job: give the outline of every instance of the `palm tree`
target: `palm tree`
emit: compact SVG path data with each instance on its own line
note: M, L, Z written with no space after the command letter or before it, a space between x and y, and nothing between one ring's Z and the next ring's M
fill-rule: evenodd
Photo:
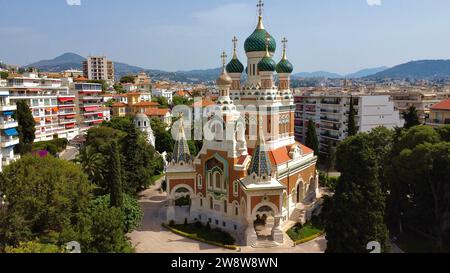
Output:
M88 146L81 150L79 155L76 161L81 164L82 170L87 174L90 181L96 185L101 186L104 179L104 159L102 154L95 152L93 148Z

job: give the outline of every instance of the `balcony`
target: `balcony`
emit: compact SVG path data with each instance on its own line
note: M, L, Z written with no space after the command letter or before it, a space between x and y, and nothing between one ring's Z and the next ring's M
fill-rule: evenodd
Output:
M2 130L7 129L14 128L18 127L18 122L13 120L9 121L0 121L0 129Z
M333 140L339 141L340 136L338 135L327 133L321 133L320 136L326 138Z
M17 109L18 108L14 105L0 105L0 110L1 112L6 111L16 111Z
M63 125L64 124L69 124L78 122L75 120L77 119L60 119L59 124Z
M450 125L450 119L444 119L446 120L440 119L432 119L427 121L427 124L434 125Z
M324 116L321 116L320 119L324 121L327 121L336 123L340 123L340 120L338 119L328 117Z
M0 141L0 147L3 148L10 147L19 144L19 138L15 136L1 136Z
M321 100L321 103L324 104L337 105L341 104L341 100Z
M338 110L331 110L321 109L321 111L319 112L327 114L331 114L335 115L340 114L340 111Z

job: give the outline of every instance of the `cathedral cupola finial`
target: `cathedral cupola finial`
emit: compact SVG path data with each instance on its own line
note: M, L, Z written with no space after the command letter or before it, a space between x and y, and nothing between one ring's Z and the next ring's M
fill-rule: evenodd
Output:
M221 53L222 65L222 72L218 79L216 81L217 85L220 86L229 86L232 84L232 80L228 74L227 71L226 67L226 63L227 55L225 51L223 51L222 55Z
M264 29L263 20L262 21L263 16L263 12L264 4L262 0L259 0L257 5L258 11L258 16L259 14L258 20L258 24L257 29Z
M233 59L237 59L237 44L238 40L236 36L234 36L233 41L232 39L234 49L233 50Z
M288 40L287 41L286 37L284 37L281 42L282 42L283 46L283 55L282 60L287 60L287 56L286 51Z

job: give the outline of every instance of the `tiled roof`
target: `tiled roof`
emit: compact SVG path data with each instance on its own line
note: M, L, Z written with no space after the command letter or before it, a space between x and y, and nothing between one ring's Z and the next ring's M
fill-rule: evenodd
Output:
M203 101L198 101L193 104L193 107L209 107L207 106L215 105L215 103L213 101L209 100L201 100Z
M269 155L270 159L272 165L278 165L283 164L291 160L290 156L289 155L292 145L288 145L290 146L285 146L277 149L275 150L269 151ZM297 144L301 146L300 147L302 151L303 155L307 155L313 153L313 150L302 144L298 143ZM253 154L254 149L248 149L248 154Z
M114 107L126 107L127 105L128 104L120 103L115 103L111 106Z
M159 103L155 102L140 102L133 105L134 106L159 106Z
M441 101L441 102L436 104L431 107L432 110L449 110L450 112L450 99L446 99L448 100Z
M147 109L145 113L148 116L157 116L162 117L166 115L169 111L169 109L164 109L154 108L150 108L152 109Z

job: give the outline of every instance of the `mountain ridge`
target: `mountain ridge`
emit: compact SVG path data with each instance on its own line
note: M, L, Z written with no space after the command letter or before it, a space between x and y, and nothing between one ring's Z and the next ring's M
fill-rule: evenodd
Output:
M395 66L390 68L384 66L380 67L363 69L351 74L343 75L336 73L325 71L306 72L296 73L292 75L292 79L305 78L321 78L338 79L343 78L356 79L358 78L372 80L370 79L402 78L425 79L432 79L442 77L450 77L450 60L420 60L418 61L413 61ZM145 70L152 78L159 80L169 80L181 82L197 83L214 82L220 72L220 68L205 69L183 70L172 72L154 69L147 69L137 66L135 66L120 62L114 62L115 68L116 80L128 74L135 74ZM75 53L67 52L53 59L39 61L24 67L35 67L43 71L50 72L57 72L70 69L82 69L82 62L86 59Z

